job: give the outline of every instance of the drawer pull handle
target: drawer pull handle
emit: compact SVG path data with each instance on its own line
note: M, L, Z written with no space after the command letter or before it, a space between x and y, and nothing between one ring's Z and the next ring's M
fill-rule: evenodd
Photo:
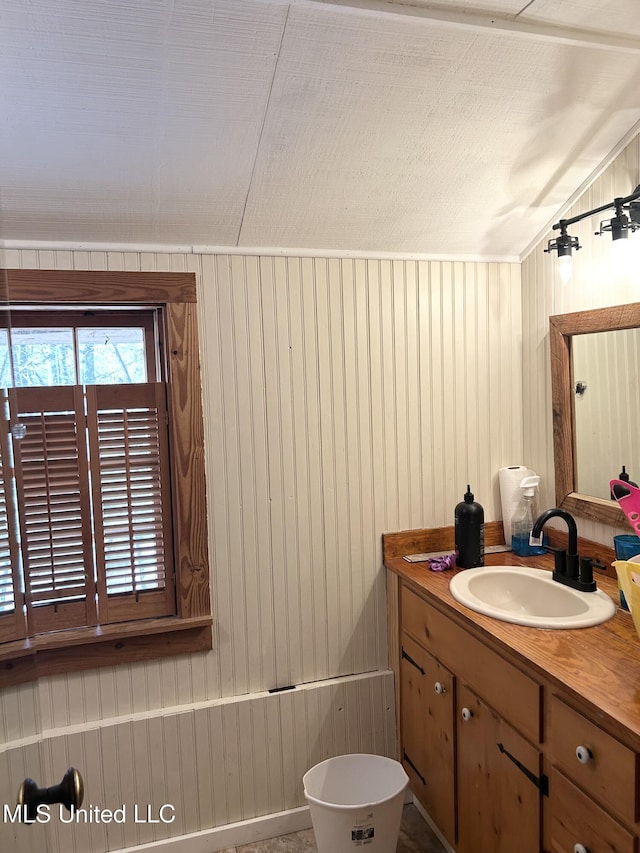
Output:
M446 687L444 684L438 681L439 682L435 682L434 689L435 693L439 695L445 694L447 692Z
M462 719L466 722L472 719L473 717L473 711L467 707L463 707L461 713Z
M413 666L423 675L425 674L425 670L402 648L401 657L409 662Z
M576 843L573 849L573 853L589 853L589 851L587 847L580 843Z
M403 760L409 765L419 778L421 780L422 784L426 786L426 780L424 776L423 776L407 754L405 750L403 753Z
M518 769L538 788L543 796L549 796L549 782L548 777L544 774L538 777L504 747L503 743L497 743L497 746L501 753L505 755L509 760L513 762Z
M575 753L577 760L582 764L586 764L593 759L593 754L589 748L585 746L579 745L576 749Z

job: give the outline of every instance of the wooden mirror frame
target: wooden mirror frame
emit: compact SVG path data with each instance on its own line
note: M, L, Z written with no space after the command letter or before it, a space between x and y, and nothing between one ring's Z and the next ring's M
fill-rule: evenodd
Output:
M576 481L575 426L575 400L573 392L574 381L572 358L572 338L577 335L627 329L640 327L640 302L624 305L553 316L549 316L551 367L554 458L556 505L574 514L597 522L619 527L625 526L625 518L616 501L609 501L575 491Z

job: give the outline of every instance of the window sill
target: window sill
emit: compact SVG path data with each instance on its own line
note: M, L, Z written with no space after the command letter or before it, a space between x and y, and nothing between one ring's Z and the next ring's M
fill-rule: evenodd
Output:
M212 646L212 616L189 618L168 617L43 634L24 640L5 643L0 646L0 688L36 680L40 677L102 667L118 665L210 650Z

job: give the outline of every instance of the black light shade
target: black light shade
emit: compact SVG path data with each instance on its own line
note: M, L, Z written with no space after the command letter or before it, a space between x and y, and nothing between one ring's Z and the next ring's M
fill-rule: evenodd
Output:
M574 249L579 250L581 247L578 238L567 234L566 230L563 226L561 234L558 238L548 241L548 247L543 251L549 253L556 251L559 257L567 257L572 255L572 250Z
M611 219L610 223L612 240L627 239L629 235L629 219L624 213Z
M630 231L635 231L639 226L630 221L629 217L621 209L617 211L616 216L607 221L601 222L599 231L595 232L595 236L599 236L610 231L613 242L622 239L627 239Z

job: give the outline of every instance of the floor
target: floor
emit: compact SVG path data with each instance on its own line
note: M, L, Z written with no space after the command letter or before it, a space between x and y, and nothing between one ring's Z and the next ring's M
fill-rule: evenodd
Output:
M396 853L444 853L444 848L414 805L410 804L404 807L399 839ZM312 829L302 831L264 841L227 849L220 853L317 853Z

